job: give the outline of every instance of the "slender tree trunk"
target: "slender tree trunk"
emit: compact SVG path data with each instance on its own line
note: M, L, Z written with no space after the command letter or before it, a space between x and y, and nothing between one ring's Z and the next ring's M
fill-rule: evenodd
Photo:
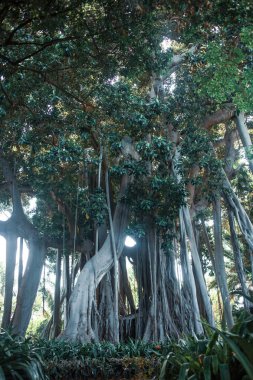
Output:
M60 309L60 292L61 272L61 252L58 248L57 252L56 267L56 278L55 285L54 300L53 321L53 330L52 337L55 338L60 334L61 330Z
M251 252L249 253L250 257L250 261L251 269L251 273L252 285L253 283L253 253Z
M115 239L114 229L112 217L110 198L109 176L108 170L106 170L106 176L105 180L106 186L106 191L107 203L109 220L110 230L111 246L113 254L114 274L114 321L115 325L114 332L114 337L115 343L119 343L119 315L118 294L118 280L119 276L118 269L118 257Z
M215 272L215 259L213 254L213 250L211 245L209 239L204 219L201 219L201 221L203 232L204 239L210 258L214 272Z
M184 221L186 232L189 240L190 248L195 269L196 273L196 277L199 285L205 308L207 319L211 326L215 326L215 324L212 307L209 295L207 289L203 273L200 259L195 238L192 223L189 209L188 205L180 207ZM175 152L173 163L173 170L179 183L181 180L181 176L177 169L175 165L180 158L180 153L178 147Z
M103 334L99 335L105 340L110 341L115 341L115 333L114 329L115 327L115 323L114 316L115 318L114 308L115 304L114 303L112 284L111 278L112 278L110 271L109 271L102 280L101 283L102 290L104 294L101 301L100 310L100 315L102 315L102 321Z
M194 277L191 263L190 262L187 250L186 233L182 208L179 215L180 225L181 242L180 246L181 250L181 259L182 271L186 288L189 286L189 290L191 295L192 304L191 307L193 315L194 323L194 329L197 334L203 334L203 328L201 322L199 307L197 300L196 286Z
M151 340L156 341L158 337L157 324L157 312L158 314L157 307L158 304L157 299L157 261L156 238L156 234L155 229L151 226L148 231L146 236L147 256L148 270L146 276L149 280L150 284L150 288L149 301L147 305L147 316L147 320L145 324L145 329L143 337L143 340L147 342ZM142 305L145 307L146 305Z
M120 258L120 263L122 283L123 289L126 296L128 302L130 306L130 310L133 315L136 311L135 303L128 279L126 263L126 257L124 256Z
M235 265L241 287L242 290L245 295L248 295L248 290L246 284L246 279L243 262L239 244L235 228L234 217L234 216L232 212L228 207L228 214L230 229L230 237L234 255ZM245 308L249 308L249 304L248 300L244 297L244 304Z
M99 189L101 186L101 174L102 170L103 152L103 148L101 144L100 146L100 155L99 160L98 175L97 188ZM100 227L96 226L95 237L95 254L97 254L99 247L99 228Z
M24 336L31 318L33 304L36 297L39 284L44 261L45 249L44 244L39 240L34 238L29 241L29 256L22 282L21 288L17 298L17 302L12 323L13 332L19 335Z
M18 291L21 287L22 280L23 274L23 244L24 240L21 236L20 238L19 253L18 274Z
M233 189L227 176L225 171L222 168L221 173L223 176L223 196L226 201L230 206L234 214L241 231L251 251L253 252L253 226L245 210L240 201L233 190ZM211 148L215 154L214 148L210 143Z
M12 306L13 295L14 275L16 262L17 242L17 237L14 233L9 232L6 237L6 262L5 283L5 287L4 306L4 310L2 322L2 328L7 329L10 325Z
M64 247L63 252L63 286L65 294L64 307L64 326L68 325L67 324L68 318L68 307L69 301L71 294L71 278L70 271L69 256Z
M205 281L201 266L200 258L198 253L192 226L189 210L187 206L184 206L181 208L186 230L189 240L190 247L191 249L192 257L196 272L196 276L199 284L206 312L208 320L211 326L215 325L212 308L210 300Z
M222 243L222 235L221 214L221 210L220 197L217 196L213 202L213 210L214 226L215 248L215 257L216 271L217 280L221 293L224 309L225 318L228 328L231 329L234 323L233 320L231 307L229 298L229 294L227 284L227 280L226 276L225 267L224 257Z
M79 195L79 181L78 179L77 187L76 200L75 211L74 226L73 245L73 251L71 255L71 290L73 289L75 281L75 277L76 273L75 269L76 265L75 264L76 248L77 230L78 209Z
M157 238L156 240L157 234L156 229L154 229L152 234L151 237L153 245L153 250L152 261L151 259L153 274L152 272L153 284L153 293L154 301L153 322L154 320L153 327L153 340L157 342L158 336L158 318L157 320L158 312L158 294L157 289L158 291L157 282Z
M240 229L251 251L253 251L253 226L245 210L240 201L234 192L230 183L224 171L223 172L224 176L224 180L223 184L224 190L223 194L224 198L229 205L234 214Z

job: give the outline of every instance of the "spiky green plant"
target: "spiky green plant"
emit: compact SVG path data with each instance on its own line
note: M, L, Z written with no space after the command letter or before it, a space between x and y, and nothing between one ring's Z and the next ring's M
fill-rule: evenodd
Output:
M43 370L43 364L40 356L37 351L32 345L30 339L24 339L19 337L15 337L5 331L0 331L0 380L24 380L46 380L47 378Z
M241 311L233 328L229 331L214 329L206 326L206 334L209 338L205 340L192 337L187 338L178 342L171 342L169 352L164 361L161 370L159 380L175 379L182 380L210 380L214 379L225 380L240 379L249 380L253 380L253 317L248 311ZM248 296L247 298L253 302Z

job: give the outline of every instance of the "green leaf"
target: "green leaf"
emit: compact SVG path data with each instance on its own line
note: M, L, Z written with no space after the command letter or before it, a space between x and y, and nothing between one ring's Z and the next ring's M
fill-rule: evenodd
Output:
M217 376L219 369L219 361L217 355L212 355L212 370L215 376L216 374Z
M171 357L171 352L164 361L162 366L159 378L159 380L166 380L167 378L167 366L170 355Z
M207 380L211 380L211 370L212 356L205 356L204 359L203 363L204 365L204 379Z
M224 332L220 332L220 334L225 342L227 343L234 353L236 357L240 362L247 373L250 379L253 380L253 366L252 364L247 357L241 350L237 343L230 337L225 333Z
M208 356L211 352L218 339L219 333L218 331L215 331L213 334L209 343L206 350L206 355Z
M229 368L229 365L226 363L222 363L219 365L220 373L221 380L231 380Z
M187 379L187 375L189 370L189 363L185 363L181 366L180 370L178 380L183 380Z
M0 366L0 378L1 380L5 380L6 378L3 370Z

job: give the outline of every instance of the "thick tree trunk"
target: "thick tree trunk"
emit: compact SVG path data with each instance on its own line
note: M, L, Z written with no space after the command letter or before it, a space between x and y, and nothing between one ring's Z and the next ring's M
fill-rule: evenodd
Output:
M101 297L99 307L99 312L100 320L98 325L100 331L96 332L96 337L98 336L100 340L112 341L113 343L115 340L115 334L114 330L115 330L114 307L114 302L112 284L111 277L111 271L109 271L104 277L100 283L99 289L100 287Z
M226 274L222 242L222 236L221 213L221 208L220 199L217 195L213 202L213 211L214 227L215 249L215 262L216 268L215 272L217 277L217 281L220 289L224 308L225 319L228 327L230 329L232 328L234 323L233 320L231 307L229 297Z
M147 306L148 306L147 311L148 317L145 325L145 329L143 337L143 340L147 342L151 340L156 342L158 333L157 328L157 284L156 280L157 276L157 261L156 238L156 234L155 229L150 226L146 236L146 240L147 250L146 251L149 270L148 271L147 276L150 282L150 293L149 297L150 301Z
M113 267L113 255L111 247L110 235L108 236L102 247L84 266L77 281L69 302L69 319L62 337L65 339L84 342L86 341L97 340L94 331L94 326L92 326L92 309L94 306L95 294L96 288L104 276ZM128 221L128 208L126 204L122 202L118 202L115 212L113 222L115 241L118 256L120 256L124 246L125 236L125 231ZM122 179L120 195L124 195L129 182L129 177L125 176Z
M178 280L175 269L176 265L175 258L175 246L169 253L165 254L161 248L160 243L160 239L152 228L151 228L146 237L142 252L137 256L142 256L139 272L137 277L138 287L140 287L139 298L140 329L144 332L139 337L145 341L162 341L168 336L178 338L181 334L183 330L182 317L181 311L182 307L180 290Z
M21 287L18 292L16 307L11 324L13 328L13 332L19 335L24 335L28 326L30 319L33 305L37 292L41 274L44 258L45 249L43 244L39 237L37 230L27 218L24 213L21 199L21 195L17 185L15 171L11 169L8 161L3 156L3 150L0 148L0 165L2 169L4 177L8 184L10 194L11 194L13 206L13 211L10 219L5 222L0 222L0 230L5 230L4 236L10 231L15 231L15 236L20 236L28 240L30 245L30 252L28 261L26 267L25 273L22 279Z
M31 318L33 304L36 297L39 284L44 261L45 249L44 244L39 240L34 238L29 241L29 256L22 282L21 288L18 294L16 307L12 323L13 332L19 335L24 336L25 333Z
M6 237L6 262L5 283L5 287L4 306L4 310L2 322L2 328L7 329L10 325L12 306L13 295L14 275L16 262L17 242L17 237L14 233L9 232Z
M241 140L246 152L246 156L248 160L249 164L249 167L252 173L253 173L253 161L250 157L249 159L249 152L252 147L252 144L250 135L247 127L245 121L244 113L241 112L239 115L236 115L236 123L237 127L240 137Z

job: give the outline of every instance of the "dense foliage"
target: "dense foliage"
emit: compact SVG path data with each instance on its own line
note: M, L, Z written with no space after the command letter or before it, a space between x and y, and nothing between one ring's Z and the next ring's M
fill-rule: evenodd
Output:
M163 343L144 343L140 341L131 341L115 345L109 342L94 343L90 344L71 343L63 341L36 339L21 339L2 332L0 338L1 356L0 367L1 375L3 379L62 379L69 377L76 379L102 378L109 379L116 378L125 379L132 378L145 379L156 378L161 380L172 379L201 379L205 380L212 379L252 379L252 348L253 316L243 312L238 315L236 324L230 332L218 330L213 331L206 325L205 337L185 337L177 341L170 340Z
M51 314L40 332L46 339L60 337L63 341L37 341L41 358L51 364L47 367L56 370L55 360L74 360L71 368L81 364L83 377L88 366L108 367L107 376L111 376L111 368L107 361L136 356L156 361L154 342L171 340L166 346L169 353L163 368L165 376L176 376L180 370L180 378L212 378L235 376L234 367L240 362L238 376L245 372L250 376L252 355L246 346L252 343L252 320L248 313L252 305L250 294L253 275L252 175L253 171L252 136L253 72L253 7L250 0L159 1L71 0L45 2L17 0L0 2L0 188L0 210L8 210L11 218L0 222L0 234L6 238L6 266L3 278L4 288L2 327L22 337L26 333L43 271L43 313L46 300ZM25 365L21 371L40 371L40 358L33 354L37 344L17 339L3 335L22 361L22 345L27 345ZM18 238L29 245L29 257L26 266L19 248L17 298L13 295ZM135 238L137 243L134 249L124 247L126 233ZM53 291L45 277L45 271L52 271ZM245 320L236 321L236 314L245 308ZM121 346L130 337L137 341ZM186 336L205 336L201 341ZM216 330L217 325L223 325L224 331ZM215 334L207 331L208 322ZM239 288L243 293L230 292ZM29 212L32 203L37 204Z

